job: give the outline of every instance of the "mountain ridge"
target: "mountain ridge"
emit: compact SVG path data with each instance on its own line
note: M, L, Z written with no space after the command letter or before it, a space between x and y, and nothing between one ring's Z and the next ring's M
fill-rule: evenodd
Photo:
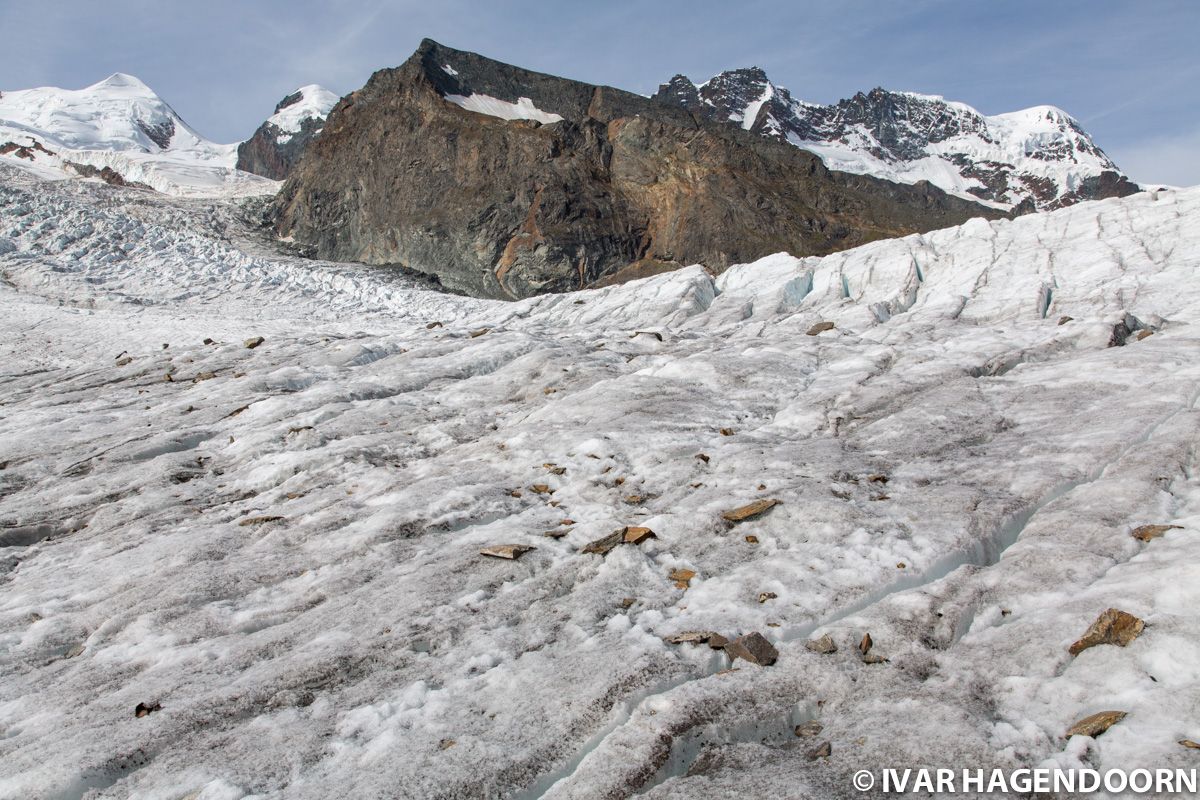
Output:
M1042 105L988 117L967 104L932 95L876 88L826 106L797 99L784 87L774 84L760 66L725 71L698 85L680 73L664 83L652 97L665 104L680 106L707 118L730 123L772 139L785 141L819 155L829 168L906 182L928 180L949 193L1007 208L1047 210L1086 200L1131 194L1140 188L1127 179L1073 117L1055 106Z

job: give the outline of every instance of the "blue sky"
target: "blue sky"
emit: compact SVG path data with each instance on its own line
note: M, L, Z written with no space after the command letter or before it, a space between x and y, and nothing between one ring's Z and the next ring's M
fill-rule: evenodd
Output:
M1066 108L1135 181L1200 184L1200 3L1184 1L965 0L793 1L536 2L288 0L189 0L45 0L33 4L2 0L0 4L0 90L51 84L76 89L121 70L141 77L204 135L222 142L246 138L284 95L303 83L321 83L342 94L361 86L373 70L402 63L424 36L534 69L646 93L678 71L700 81L723 69L757 65L800 98L827 103L876 86L945 95L991 114L1046 103Z

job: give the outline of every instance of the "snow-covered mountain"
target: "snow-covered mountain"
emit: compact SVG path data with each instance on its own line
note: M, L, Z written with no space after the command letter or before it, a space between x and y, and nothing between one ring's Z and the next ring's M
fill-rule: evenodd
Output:
M1011 207L1023 204L1040 209L1054 209L1080 200L1129 195L1137 190L1073 118L1057 107L1043 106L987 117L966 104L948 101L941 97L875 89L828 106L804 102L770 81L764 71L756 67L725 72L698 86L681 74L661 86L654 98L685 107L708 118L726 120L761 135L789 142L819 155L829 168L909 183L925 180L952 194Z
M277 184L235 169L237 145L212 143L193 129L163 100L135 76L118 73L81 90L69 90L52 87L0 92L0 157L10 163L37 171L45 177L75 176L102 180L119 185L140 185L171 194L257 194L273 192Z
M851 774L884 768L1195 768L1200 540L1200 281L1200 189L1151 193L887 240L821 258L775 255L713 276L697 266L612 287L503 303L425 291L392 271L277 256L228 202L186 203L79 182L43 182L0 165L0 675L0 797L529 798L860 797ZM1109 607L1138 617L1131 640L1071 647ZM713 636L762 636L760 663L730 655ZM1109 724L1068 736L1070 726L1104 710ZM512 560L480 553L506 543L530 549ZM759 514L729 512L760 499Z
M286 178L310 141L321 131L330 112L340 98L334 93L317 84L309 84L284 97L276 106L274 114L260 126L252 137L238 146L237 168L275 180Z

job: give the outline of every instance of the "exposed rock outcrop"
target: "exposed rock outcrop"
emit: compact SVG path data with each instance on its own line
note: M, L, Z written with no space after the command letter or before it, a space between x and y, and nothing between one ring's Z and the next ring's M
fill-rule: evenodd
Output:
M699 262L716 271L781 250L801 255L828 253L879 239L947 226L994 212L925 184L903 185L863 176L831 172L811 153L631 93L531 72L426 40L402 67L377 71L363 88L342 99L330 114L322 134L312 141L275 202L277 232L320 258L400 265L437 276L446 287L478 296L510 298L575 289Z

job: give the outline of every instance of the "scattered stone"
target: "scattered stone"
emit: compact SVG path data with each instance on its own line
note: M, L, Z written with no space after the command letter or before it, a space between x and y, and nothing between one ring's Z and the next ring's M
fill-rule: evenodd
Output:
M831 635L827 633L818 638L806 641L805 646L808 650L821 654L831 654L837 651L837 647Z
M244 340L244 347L248 349L254 349L261 345L266 340L261 336L257 336Z
M884 474L873 474L868 477L868 482L874 483L885 484L889 482L889 477Z
M889 658L875 654L867 654L862 656L862 662L865 664L872 665L876 664L889 663Z
M723 649L733 658L739 658L759 666L769 666L774 664L778 657L778 651L767 639L757 632L753 632L728 642Z
M694 457L706 464L710 462L710 457L703 453L699 453Z
M553 387L547 387L543 389L543 394L548 396L556 393L557 389Z
M566 467L559 466L554 464L544 464L543 466L551 473L555 475L561 475L565 474L567 470Z
M170 372L164 373L163 382L174 382L174 378Z
M641 331L639 330L630 335L630 338L634 338L640 335L646 335L655 337L659 342L663 342L663 337L661 333L653 331Z
M1078 735L1096 737L1102 734L1127 716L1127 712L1119 711L1102 711L1079 720L1066 731L1065 737L1069 738Z
M65 653L64 658L71 659L83 654L85 647L83 643L76 643Z
M1065 315L1060 317L1057 324L1060 326L1065 324L1073 320L1073 318Z
M800 737L812 737L818 735L823 729L823 723L814 720L795 726L794 731L795 736Z
M866 656L874 644L869 632L864 634L863 638L860 641L859 648L861 655Z
M655 532L649 528L632 526L624 528L623 533L623 539L626 544L640 545L645 541L649 539L656 538Z
M514 560L519 558L528 552L535 550L534 546L515 544L505 544L501 545L496 545L485 548L479 551L481 555L508 560Z
M205 338L202 342L203 345L210 345L214 344L214 340L211 338Z
M823 758L827 758L831 756L832 751L831 742L827 741L821 744L812 750L808 752L807 756L808 760L813 761Z
M721 516L726 520L732 522L740 522L752 519L762 514L780 503L780 501L773 499L761 499L745 505L725 512Z
M583 548L582 553L593 553L605 556L615 548L624 542L624 528L607 535L588 544Z
M1069 653L1075 657L1088 648L1103 644L1109 644L1124 647L1137 638L1144 628L1144 621L1126 612L1113 608L1108 608L1089 627L1082 637L1070 646Z
M724 648L730 641L724 636L718 633L714 633L708 640L708 644L711 649L720 650Z
M438 746L439 750L445 750L456 745L456 741L452 739L446 738L442 738L439 742Z
M831 321L823 321L815 324L808 329L807 335L812 336L816 336L824 332L831 330L835 328L835 323Z
M746 535L744 538L747 543L754 544L758 544L759 540L756 536L752 535Z
M210 371L198 373L192 379L193 383L196 383L216 378L217 376L216 372Z
M1153 330L1142 330L1137 333L1136 338L1137 341L1141 341L1155 334Z
M115 365L119 367L125 366L129 364L133 361L132 357L128 356L124 356L116 360Z
M531 491L537 494L552 494L553 490L548 485L542 484L534 484L529 487Z
M304 426L300 426L290 427L288 430L288 435L293 435L298 434L302 432L315 429L310 425L306 425Z
M720 637L722 640L727 641L717 633L712 631L698 631L694 630L681 632L670 636L664 637L664 641L673 644L695 644L710 643L713 637Z
M896 567L899 569L905 569L906 567L906 563L904 562L897 562Z
M556 529L543 532L543 536L557 540L563 538L568 535L569 531L560 529Z
M637 505L642 503L644 499L642 495L636 494L631 494L624 497L623 500L626 504L633 505Z
M138 718L146 717L150 714L161 710L161 704L155 701L148 704L140 701L135 708L135 717Z
M469 338L477 338L488 333L490 330L490 328L485 327L483 328L477 329L469 332Z
M242 413L247 410L250 406L248 404L237 408L233 410L225 416L228 418L236 416Z
M757 600L759 604L764 604L769 600L777 598L777 594L773 592L761 592L758 596Z
M1140 526L1134 529L1131 534L1135 538L1144 542L1148 542L1153 539L1161 537L1167 531L1173 529L1182 529L1182 526L1169 524L1150 524Z
M632 597L624 597L620 602L620 607L627 610L633 606L636 602L636 598Z
M675 582L675 587L686 590L689 586L690 580L698 574L694 570L680 568L673 570L668 575L669 579Z
M765 484L759 484L757 488L757 490L762 491L766 490L767 488Z
M560 520L559 524L563 526L572 526L576 523L573 519L567 518L563 518L565 519Z
M719 429L720 435L725 436L733 436L735 433L734 429L725 427Z
M515 498L519 498L523 496L521 490L518 489L510 491L510 496Z
M1194 749L1200 749L1200 743L1186 738L1178 741L1178 745L1179 744L1187 748Z
M264 515L246 518L240 521L238 526L247 527L283 520L284 516L272 515Z
M443 327L443 323L439 321L434 321L427 323L426 328L430 330Z

